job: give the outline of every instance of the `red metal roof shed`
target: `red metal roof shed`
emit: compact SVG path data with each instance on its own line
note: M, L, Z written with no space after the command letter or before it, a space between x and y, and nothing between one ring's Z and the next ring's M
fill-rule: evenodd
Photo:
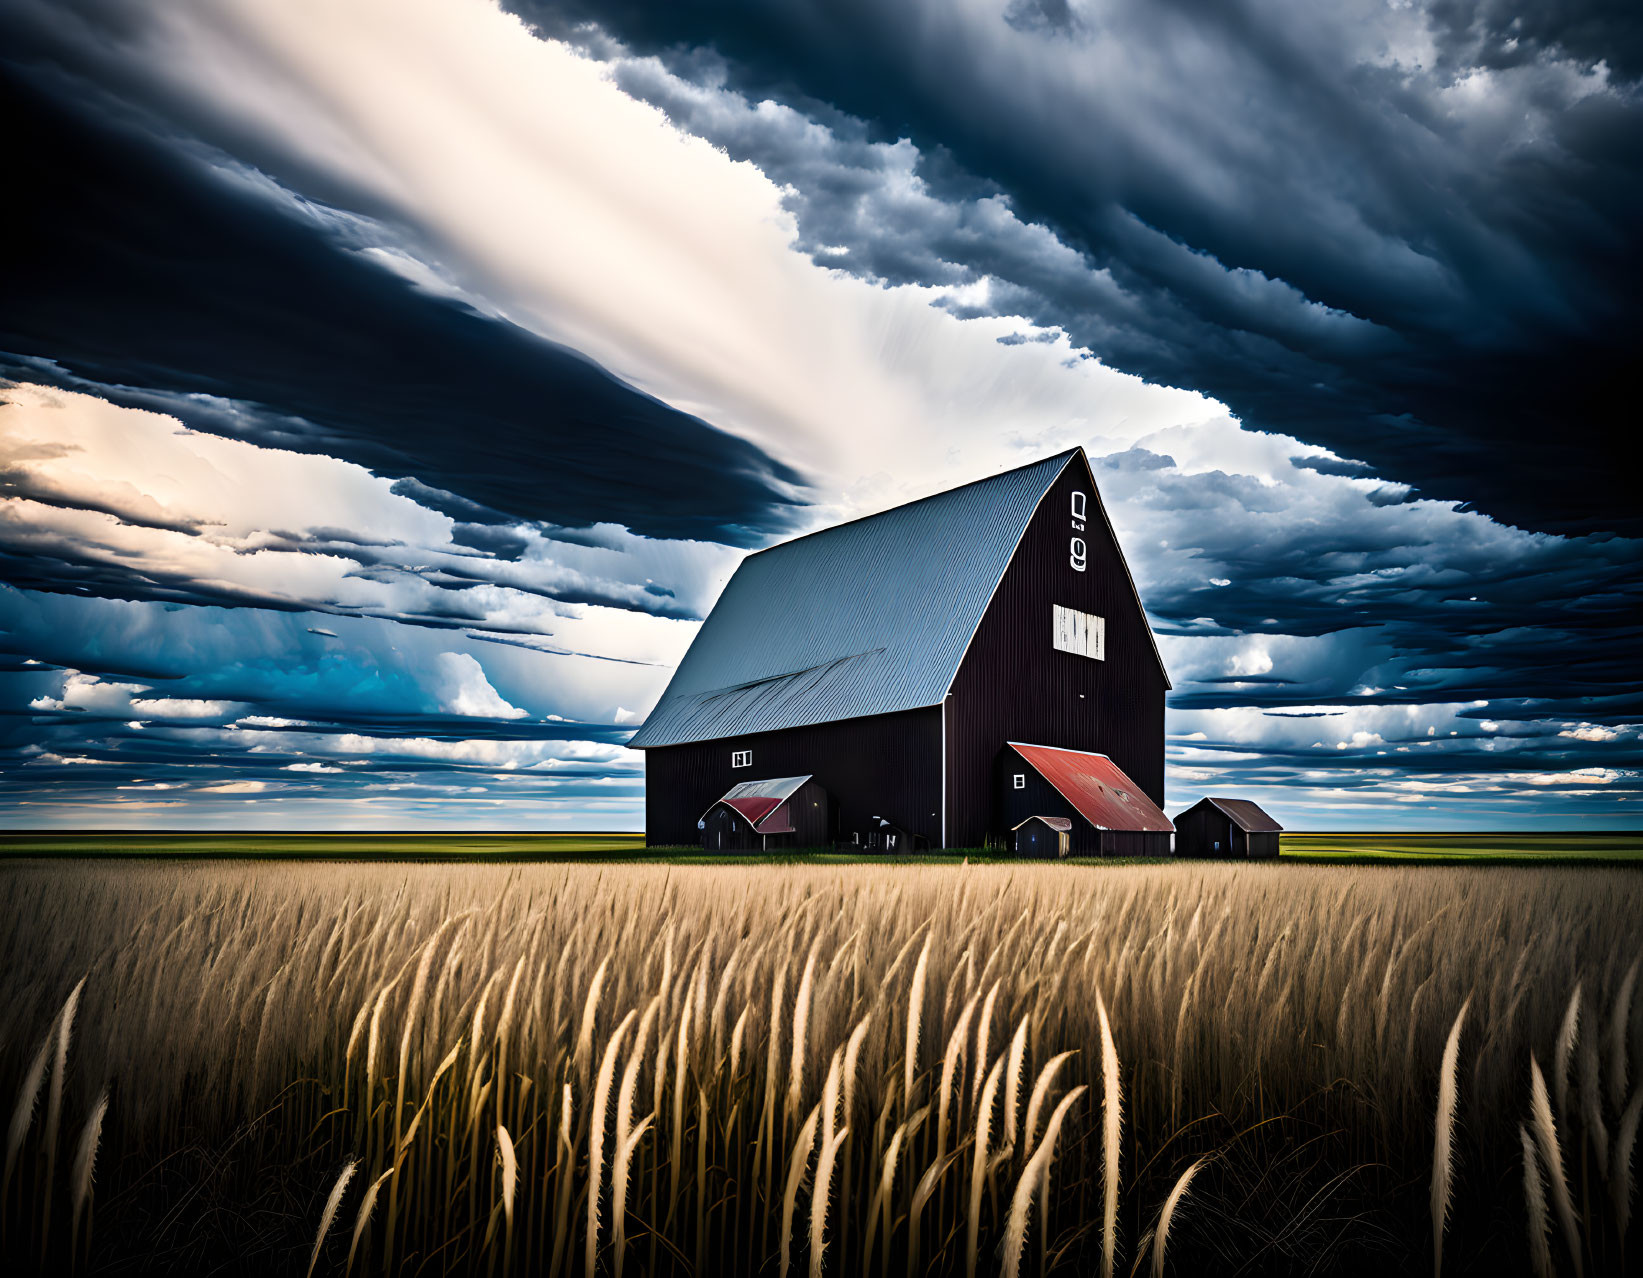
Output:
M1170 833L1175 829L1170 820L1123 771L1105 755L1010 741L1009 746L1041 774L1091 825L1100 830Z

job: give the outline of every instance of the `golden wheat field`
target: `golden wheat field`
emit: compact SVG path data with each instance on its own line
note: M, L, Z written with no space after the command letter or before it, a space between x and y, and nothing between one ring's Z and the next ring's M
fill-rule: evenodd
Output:
M1252 866L674 867L34 863L0 869L5 951L0 993L0 1086L5 1089L4 1249L13 1271L341 1274L951 1274L1623 1273L1640 1109L1637 988L1643 879L1628 870Z

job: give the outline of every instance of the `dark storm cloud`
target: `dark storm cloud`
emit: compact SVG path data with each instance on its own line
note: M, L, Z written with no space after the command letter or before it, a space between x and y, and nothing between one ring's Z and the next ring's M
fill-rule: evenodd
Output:
M114 402L149 408L157 396L188 425L270 446L343 458L446 494L468 522L510 517L579 526L607 520L651 536L750 544L790 523L799 476L755 447L639 392L576 353L454 300L422 292L339 242L322 219L277 206L256 188L133 125L96 117L106 100L83 84L9 65L0 79L0 112L8 122L7 167L12 225L0 246L0 351L12 354L10 375L93 386Z
M1193 638L1174 674L1173 708L1189 710L1317 704L1392 706L1485 701L1479 716L1621 724L1643 718L1643 695L1633 673L1643 637L1643 583L1638 577L1639 542L1610 534L1564 537L1526 533L1429 501L1388 503L1332 466L1294 457L1281 484L1220 470L1189 471L1146 449L1091 459L1117 518L1138 533L1126 542L1158 634ZM1269 669L1254 669L1238 652L1259 649L1270 657Z
M716 117L638 65L623 66L620 83L793 188L802 241L822 262L892 282L949 283L995 272L1002 291L989 307L1057 325L1117 368L1219 397L1247 422L1327 446L1436 497L1459 499L1523 527L1574 530L1640 526L1634 485L1611 462L1625 425L1617 400L1643 335L1637 224L1643 209L1643 127L1636 84L1639 22L1632 6L1556 5L1529 17L1503 5L1439 5L1431 13L1213 4L1017 5L988 17L967 6L761 0L710 6L518 1L513 6L544 29L612 54L605 31L699 84L791 104L833 133ZM1077 252L1071 266L1017 231L990 237L988 200L936 211L876 190L885 144L901 136L939 160L923 178L964 171L1025 223L1042 223ZM1573 86L1601 58L1618 84ZM1440 66L1417 65L1430 37Z
M1514 0L1437 0L1429 7L1441 54L1451 63L1495 68L1521 66L1548 52L1591 64L1604 61L1619 75L1631 79L1643 72L1643 10L1629 0L1542 0L1529 6Z

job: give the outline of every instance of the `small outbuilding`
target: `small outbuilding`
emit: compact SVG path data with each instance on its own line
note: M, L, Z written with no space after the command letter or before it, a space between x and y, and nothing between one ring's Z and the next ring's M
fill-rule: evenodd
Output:
M1207 796L1175 818L1177 856L1248 859L1268 859L1278 857L1281 825L1253 801Z
M836 823L832 798L810 775L745 782L734 787L713 804L699 821L704 851L764 851L774 848L823 846L833 841Z
M1009 831L1014 848L1021 850L1020 834L1036 830L1033 836L1048 847L1050 830L1059 834L1056 854L1078 856L1169 856L1174 826L1146 792L1105 754L1010 741L998 756L996 809L1002 831ZM1046 823L1048 818L1066 822L1065 833Z
M1066 857L1069 853L1072 822L1070 818L1034 814L1013 828L1013 851L1024 857L1044 858L1049 856Z

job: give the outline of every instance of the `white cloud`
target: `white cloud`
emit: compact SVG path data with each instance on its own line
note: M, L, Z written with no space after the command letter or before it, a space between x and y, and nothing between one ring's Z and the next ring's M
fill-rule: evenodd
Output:
M447 652L439 655L441 709L453 714L468 716L513 719L525 717L527 712L506 702L490 684L481 665L474 657L466 653Z

